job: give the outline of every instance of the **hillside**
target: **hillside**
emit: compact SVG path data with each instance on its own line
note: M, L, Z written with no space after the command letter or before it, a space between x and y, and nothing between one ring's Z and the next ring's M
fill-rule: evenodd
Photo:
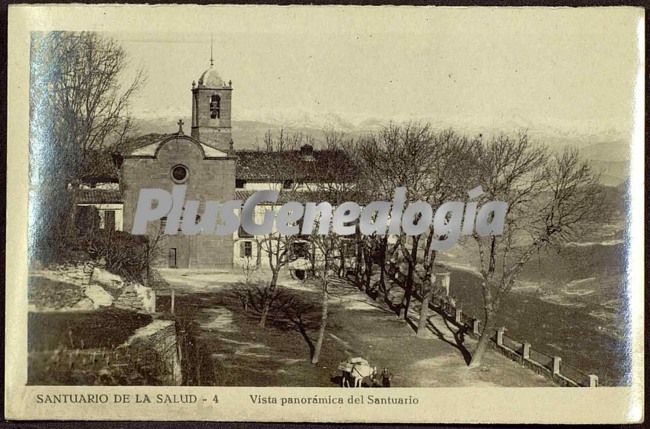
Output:
M626 346L627 312L627 285L625 281L625 224L623 186L604 188L607 193L606 201L610 203L617 214L612 221L601 225L582 235L579 240L565 244L559 251L553 250L540 251L525 267L510 293L503 301L498 324L508 329L508 334L517 339L529 341L533 346L547 353L558 355L574 366L596 373L603 384L612 385L626 382L624 350ZM466 311L481 318L483 314L477 251L474 243L470 240L455 246L451 251L441 255L438 260L452 272L451 291Z

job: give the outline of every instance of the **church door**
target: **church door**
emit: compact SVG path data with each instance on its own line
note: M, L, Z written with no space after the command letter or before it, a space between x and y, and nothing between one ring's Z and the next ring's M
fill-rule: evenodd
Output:
M169 249L168 262L168 267L171 268L177 268L176 252L177 248L171 248Z

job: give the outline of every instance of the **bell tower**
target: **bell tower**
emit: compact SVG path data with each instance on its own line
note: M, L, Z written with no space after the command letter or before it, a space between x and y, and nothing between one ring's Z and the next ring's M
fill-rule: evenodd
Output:
M211 51L210 67L199 77L198 84L192 82L192 113L191 136L208 145L226 152L232 148L231 115L232 81L227 83L223 81L214 67L214 63Z

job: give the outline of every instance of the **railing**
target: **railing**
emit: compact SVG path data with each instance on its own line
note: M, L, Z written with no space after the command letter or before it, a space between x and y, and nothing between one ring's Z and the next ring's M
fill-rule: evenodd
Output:
M565 386L584 387L598 387L598 377L592 374L588 374L562 362L561 358L557 356L552 356L534 349L528 343L518 341L506 335L505 328L499 328L490 339L492 345L504 355L550 378L557 383ZM438 312L445 317L454 321L457 325L478 338L481 332L479 319L475 318L441 298L437 297L430 302L430 308Z
M551 356L533 349L530 349L529 354L529 360L536 363L552 372L553 369L553 356Z
M572 366L562 363L560 374L568 379L576 382L580 386L589 386L593 383L597 384L598 381L596 376L588 374Z
M520 353L524 352L523 351L523 343L517 341L506 336L503 336L503 345L508 348L515 352Z
M572 366L563 363L560 357L546 354L532 348L530 343L521 342L505 335L505 328L500 328L490 339L493 347L508 357L550 378L555 382L564 386L585 387L598 387L598 377L593 374L588 374ZM480 320L474 317L453 305L448 300L438 296L431 299L429 307L455 323L458 327L463 328L468 332L477 337L481 334ZM404 274L393 268L387 268L388 277L399 282L405 278Z

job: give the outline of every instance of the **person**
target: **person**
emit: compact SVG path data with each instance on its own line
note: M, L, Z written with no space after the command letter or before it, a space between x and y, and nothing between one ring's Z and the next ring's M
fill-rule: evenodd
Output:
M390 387L391 385L391 381L392 375L389 371L388 368L383 368L382 373L382 387Z

